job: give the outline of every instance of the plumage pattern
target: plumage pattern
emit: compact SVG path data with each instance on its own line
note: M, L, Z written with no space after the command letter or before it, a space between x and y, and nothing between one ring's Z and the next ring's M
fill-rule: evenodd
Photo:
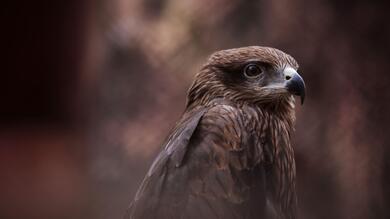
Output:
M278 50L265 47L246 47L242 48L222 51L213 54L197 76L189 91L186 110L169 137L162 152L158 156L150 169L127 212L126 218L296 218L297 201L295 189L295 170L294 153L290 141L294 120L294 100L280 77L284 78L282 71L287 67L297 69L298 65L292 57ZM242 69L249 62L261 63L263 68L257 79L242 77Z

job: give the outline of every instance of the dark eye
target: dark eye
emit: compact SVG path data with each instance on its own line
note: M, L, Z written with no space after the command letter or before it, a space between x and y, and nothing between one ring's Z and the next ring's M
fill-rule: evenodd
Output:
M245 66L244 71L244 75L249 78L254 78L260 75L262 72L261 68L255 64L247 64L249 65Z

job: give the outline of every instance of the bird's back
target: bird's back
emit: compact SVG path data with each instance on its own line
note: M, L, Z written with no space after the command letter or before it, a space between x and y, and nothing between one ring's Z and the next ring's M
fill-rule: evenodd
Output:
M217 104L207 109L197 109L184 116L172 133L164 150L159 154L136 195L135 199L129 208L127 218L257 218L262 218L265 214L266 199L265 188L265 172L261 163L262 151L257 138L253 136L254 132L248 134L245 127L249 125L245 114L234 106L223 104Z

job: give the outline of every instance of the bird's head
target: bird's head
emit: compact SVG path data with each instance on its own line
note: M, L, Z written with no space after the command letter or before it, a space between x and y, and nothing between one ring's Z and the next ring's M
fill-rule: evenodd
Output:
M195 104L206 104L217 98L223 98L235 102L247 103L252 104L268 106L276 106L284 103L291 105L294 100L293 95L299 95L303 104L305 96L305 85L301 76L297 73L298 65L294 58L287 54L277 49L266 47L252 46L219 51L211 55L208 61L197 75L194 82L189 90L187 106Z

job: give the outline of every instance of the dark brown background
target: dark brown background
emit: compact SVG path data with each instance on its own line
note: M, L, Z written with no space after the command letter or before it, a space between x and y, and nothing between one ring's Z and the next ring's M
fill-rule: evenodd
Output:
M297 106L297 122L294 143L296 152L300 211L301 218L390 218L390 146L389 61L390 18L387 4L381 2L324 0L313 1L303 0L252 1L224 0L188 0L184 1L162 0L81 0L56 1L40 1L2 3L2 34L3 41L0 92L0 218L121 218L165 137L184 109L185 92L197 70L211 52L216 50L251 45L265 45L278 48L292 54L301 65L300 71L307 84L307 100L304 106Z

